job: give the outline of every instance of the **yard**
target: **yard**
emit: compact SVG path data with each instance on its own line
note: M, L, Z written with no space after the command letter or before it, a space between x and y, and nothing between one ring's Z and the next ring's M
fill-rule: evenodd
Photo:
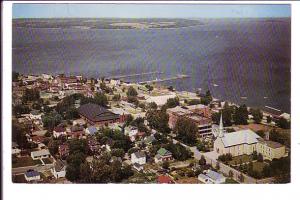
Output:
M226 180L225 184L237 184L239 183L231 178L226 178Z
M251 160L252 162L252 156L250 155L243 155L239 156L233 157L231 161L229 161L229 164L232 165L237 165L250 162Z
M53 163L53 160L50 158L45 158L43 159L42 159L45 164L49 164Z
M21 174L17 175L13 175L12 181L15 183L27 183L26 179L25 178L24 174Z
M258 172L262 172L264 167L268 165L269 164L267 164L263 162L253 162L253 170Z
M21 157L19 158L15 158L12 163L12 168L24 167L28 166L32 166L42 164L40 160L34 160L30 157Z

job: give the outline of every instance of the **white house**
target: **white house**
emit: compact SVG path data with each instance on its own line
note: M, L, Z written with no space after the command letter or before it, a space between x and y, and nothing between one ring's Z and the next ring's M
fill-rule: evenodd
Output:
M207 184L220 184L225 182L226 180L226 178L221 174L211 170L207 170L207 171L203 173L205 174L199 174L198 179L200 181Z
M12 154L17 155L19 155L21 151L21 149L19 149L19 147L17 143L16 142L12 142Z
M52 173L56 179L65 177L66 173L66 166L65 162L61 160L57 160L54 165L54 166L51 170Z
M42 116L41 112L40 114L39 112L40 111L34 110L30 112L29 117L31 120L41 120Z
M26 171L24 175L26 180L26 181L30 182L28 181L35 181L40 180L40 173L37 171L33 170L30 170Z
M41 149L43 150L35 151L31 152L31 156L33 160L36 160L44 158L49 158L51 156L49 150L47 149Z
M53 131L53 136L56 138L60 137L62 135L67 135L65 127L59 126L57 127L55 127Z
M142 165L146 164L146 156L144 152L140 151L138 152L132 153L131 156L131 161L134 165L134 163L139 163L137 164Z
M128 135L130 139L132 142L136 140L135 139L138 133L138 129L135 127L131 127L133 126L129 127L126 127L125 130L125 135Z

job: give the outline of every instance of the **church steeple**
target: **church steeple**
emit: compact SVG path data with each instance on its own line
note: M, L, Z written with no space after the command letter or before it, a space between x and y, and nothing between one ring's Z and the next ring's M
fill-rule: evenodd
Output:
M222 137L224 136L223 127L222 117L222 113L221 113L219 127L219 135L217 136Z

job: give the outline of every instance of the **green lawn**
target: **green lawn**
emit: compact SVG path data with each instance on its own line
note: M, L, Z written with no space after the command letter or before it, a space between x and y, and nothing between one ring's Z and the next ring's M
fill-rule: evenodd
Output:
M248 155L243 155L239 156L233 157L231 161L229 161L229 163L230 165L241 164L241 162L242 160L242 163L246 163L252 161L252 156Z
M23 167L30 166L39 165L37 164L42 164L40 160L34 160L30 157L19 157L21 158L16 158L15 162L12 163L12 168Z

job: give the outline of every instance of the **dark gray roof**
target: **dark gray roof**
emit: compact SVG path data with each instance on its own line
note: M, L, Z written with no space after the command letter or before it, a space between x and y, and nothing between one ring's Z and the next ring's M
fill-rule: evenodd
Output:
M85 117L90 120L94 122L95 122L118 119L120 115L113 113L105 108L96 104L90 103L83 105L78 108L78 112Z
M145 153L141 151L137 152L134 153L137 158L140 158L145 157Z
M65 166L65 162L61 160L57 160L55 163L55 167L54 165L55 169L56 172L62 171Z

